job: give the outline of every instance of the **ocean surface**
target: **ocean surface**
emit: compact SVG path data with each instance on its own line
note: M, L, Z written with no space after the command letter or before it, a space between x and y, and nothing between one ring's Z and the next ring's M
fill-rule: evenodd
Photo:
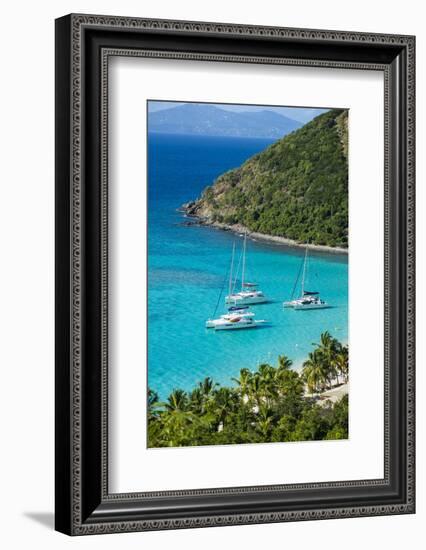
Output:
M257 318L269 321L268 326L246 330L216 332L205 328L205 321L212 316L217 308L216 317L225 312L224 303L233 244L237 247L237 261L243 240L241 236L212 228L181 225L186 219L177 210L183 203L198 197L204 188L223 172L238 166L248 158L268 146L272 140L183 136L150 134L148 143L148 383L164 400L175 387L189 390L207 376L224 385L230 385L243 366L253 370L264 361L275 366L279 354L286 354L298 368L326 329L343 343L348 341L348 265L347 256L310 252L305 289L321 292L321 297L331 304L332 308L320 310L298 311L282 308L282 301L289 299L304 256L304 250L247 239L246 280L257 282L271 302L251 307Z

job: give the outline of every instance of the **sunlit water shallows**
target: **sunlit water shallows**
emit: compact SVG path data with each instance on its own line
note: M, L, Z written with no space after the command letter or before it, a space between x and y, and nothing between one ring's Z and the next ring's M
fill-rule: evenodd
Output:
M286 353L298 367L324 331L328 330L341 341L347 342L348 298L348 265L346 256L310 253L307 288L318 291L334 307L322 310L300 311L282 308L282 302L289 298L303 258L304 251L248 239L247 252L247 279L257 281L271 302L251 307L258 319L268 319L269 326L246 330L216 332L205 328L205 321L213 314L230 265L232 246L235 239L237 250L241 248L242 238L229 232L203 227L188 227L181 224L185 219L176 210L181 204L197 197L221 173L240 164L249 157L265 148L271 140L156 135L152 133L149 137L148 244L149 249L148 266L149 273L148 304L148 383L164 400L173 388L191 389L197 382L209 376L220 383L229 385L243 367L254 369L262 362L276 363L278 355ZM217 313L224 313L224 298L223 293Z

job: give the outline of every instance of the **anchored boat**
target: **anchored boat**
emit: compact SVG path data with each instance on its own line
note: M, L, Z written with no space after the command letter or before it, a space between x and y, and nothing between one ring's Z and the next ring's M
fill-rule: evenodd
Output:
M304 291L303 297L298 299L292 309L298 310L319 309L323 309L331 307L328 303L321 299L318 292L312 292Z
M283 306L287 308L292 308L296 310L302 310L323 309L328 308L331 306L320 297L320 293L316 291L309 291L305 290L305 286L308 258L308 247L306 247L303 265L303 271L301 285L301 294L299 298L293 299L294 293L296 289L300 274L300 269L293 289L291 300L283 302Z
M206 328L215 328L218 324L222 324L224 320L227 321L233 322L237 319L242 318L249 318L254 317L254 313L248 311L248 306L243 307L232 307L228 309L228 312L222 315L217 319L210 319L206 321Z
M266 320L256 320L251 317L235 317L229 320L223 319L214 326L215 330L235 330L242 329L255 328L266 323Z
M234 305L228 308L227 312L223 314L218 318L208 319L205 324L206 328L213 328L216 330L235 330L249 328L254 328L267 322L264 320L255 320L254 318L255 314L249 310L248 305L240 305L242 301L234 300L233 303L238 302L239 305ZM233 271L235 252L235 244L234 242L232 253L230 271L228 296L232 296L233 278ZM216 307L215 314L221 299L223 288L222 289Z
M237 306L258 304L267 302L267 299L262 291L257 288L259 284L251 282L245 282L245 276L246 264L247 232L244 235L244 240L242 256L242 266L241 289L239 292L234 292L231 284L230 286L229 293L225 298L225 304L233 304Z

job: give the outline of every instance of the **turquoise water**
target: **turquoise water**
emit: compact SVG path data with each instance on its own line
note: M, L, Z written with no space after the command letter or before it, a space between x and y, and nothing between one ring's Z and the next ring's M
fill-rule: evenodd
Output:
M205 321L213 315L229 269L233 242L240 251L242 238L231 233L204 227L187 227L182 225L183 216L175 210L183 203L194 198L221 173L240 164L246 159L267 146L270 140L153 135L149 137L148 188L148 384L164 399L175 388L189 389L208 375L221 384L229 384L243 366L254 370L260 362L276 363L279 353L289 356L297 367L304 360L323 331L328 330L341 341L347 341L348 298L347 294L348 270L347 257L310 252L306 289L318 291L334 307L322 310L298 311L282 308L282 302L289 298L305 251L247 239L247 279L256 281L270 300L267 304L251 306L257 318L269 320L269 325L257 329L219 332L205 328ZM217 314L224 312L224 297L222 293Z

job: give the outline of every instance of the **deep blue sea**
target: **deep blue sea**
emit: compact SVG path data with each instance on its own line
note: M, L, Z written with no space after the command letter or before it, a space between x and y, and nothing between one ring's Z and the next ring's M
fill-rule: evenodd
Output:
M276 363L278 355L285 354L293 360L296 367L304 360L323 331L328 330L341 341L347 342L348 298L348 264L346 256L309 253L307 288L318 291L333 307L325 310L298 311L282 308L282 302L289 298L303 259L304 250L247 240L247 279L257 281L271 302L251 307L258 319L267 319L270 325L256 329L218 332L205 328L205 321L213 314L229 268L233 241L240 250L243 238L232 233L211 228L183 226L184 216L176 210L184 203L195 198L223 172L238 166L248 158L268 146L272 140L166 135L150 134L148 142L148 342L148 383L164 400L174 388L190 389L208 375L221 384L230 384L242 367L253 369L262 362ZM222 294L218 314L224 313L224 298Z

